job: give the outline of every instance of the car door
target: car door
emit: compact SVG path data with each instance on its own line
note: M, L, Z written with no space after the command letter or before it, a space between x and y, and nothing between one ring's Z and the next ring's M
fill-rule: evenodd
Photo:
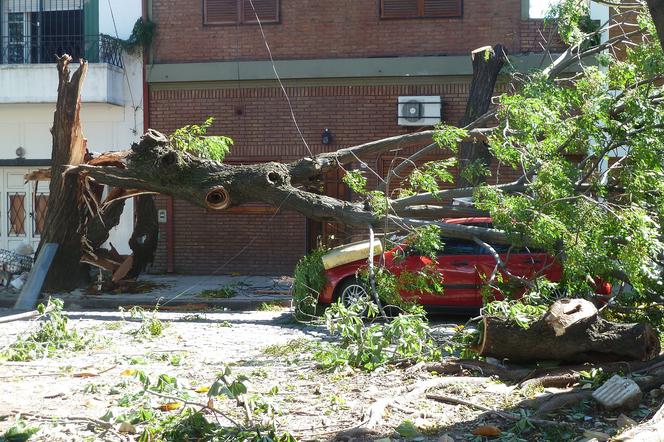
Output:
M476 308L482 304L482 299L479 289L479 278L476 270L479 246L474 241L452 238L442 238L444 245L443 250L438 253L437 260L437 266L442 274L444 292L442 296L429 294L424 300L426 304Z
M545 253L530 251L525 248L517 247L513 247L503 244L492 244L492 246L499 255L508 270L512 275L527 279L533 279L537 277L549 263ZM496 266L496 261L487 249L481 249L478 258L478 263L477 267L481 285L485 283L491 275ZM525 287L516 281L510 279L500 267L498 271L502 277L502 281L508 285L503 288L508 290L512 296L521 296L525 291ZM497 290L492 291L497 299L503 299L502 294Z

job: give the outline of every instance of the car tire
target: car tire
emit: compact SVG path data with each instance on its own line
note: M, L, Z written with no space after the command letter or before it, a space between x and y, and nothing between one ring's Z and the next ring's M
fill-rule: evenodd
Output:
M368 291L364 286L357 278L351 277L343 281L339 286L336 294L335 301L340 301L345 307L349 307L362 299L369 302L370 296Z

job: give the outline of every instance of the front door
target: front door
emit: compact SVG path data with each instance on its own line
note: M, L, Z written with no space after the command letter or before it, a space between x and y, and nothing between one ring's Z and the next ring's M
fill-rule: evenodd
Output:
M24 177L30 170L26 168L0 168L0 220L0 248L13 251L28 245L35 251L39 243L40 235L44 228L45 219L48 201L49 185L48 181L26 183Z

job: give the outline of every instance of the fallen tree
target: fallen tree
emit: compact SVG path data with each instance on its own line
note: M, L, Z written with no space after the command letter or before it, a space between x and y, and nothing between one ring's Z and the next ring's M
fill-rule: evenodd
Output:
M652 70L652 61L664 58L653 27L631 27L599 44L587 46L594 36L622 24L612 20L591 33L574 33L568 48L537 74L512 77L513 93L492 98L493 85L506 55L500 46L482 48L473 54L475 89L461 127L443 125L438 128L375 141L285 163L271 162L247 165L232 165L206 158L204 153L183 149L167 136L151 129L127 151L106 153L85 159L79 117L80 86L86 66L84 62L70 79L67 56L59 60L60 86L58 108L68 105L64 120L57 111L53 128L52 207L42 241L66 242L65 253L57 255L47 285L47 290L69 290L82 282L70 277L72 268L83 274L80 261L109 270L118 278L136 275L148 262L156 246L154 221L133 236L134 258L122 257L115 252L101 248L110 228L117 224L125 198L156 193L171 195L214 212L259 200L284 210L294 210L310 218L364 228L369 226L417 232L433 226L444 237L474 240L498 258L489 284L507 269L491 244L505 244L541 248L558 258L566 267L561 287L580 295L592 287L591 276L615 282L629 281L643 298L659 298L657 264L662 261L661 226L663 201L661 88L653 85L659 74ZM378 189L368 189L361 172L346 169L397 148L396 166L379 180ZM323 174L342 167L357 199L347 201L308 191L318 186ZM470 213L489 214L494 220L493 228L448 224L439 219L446 214L459 214L455 199L471 197ZM620 62L613 60L606 73L584 64L601 51L638 38L642 44ZM458 155L463 164L474 164L478 171L456 187L444 190L442 185L454 179L449 172L452 162L421 161L432 154L444 159ZM519 178L506 183L499 175L487 181L487 154L503 168L520 171ZM416 146L414 153L401 157L398 148ZM389 193L391 179L398 183L401 192ZM99 189L104 185L112 187L104 199ZM612 161L619 146L626 153ZM504 275L523 284L521 275ZM582 2L565 0L584 11ZM414 167L414 171L404 177L401 172ZM56 218L66 212L67 220Z

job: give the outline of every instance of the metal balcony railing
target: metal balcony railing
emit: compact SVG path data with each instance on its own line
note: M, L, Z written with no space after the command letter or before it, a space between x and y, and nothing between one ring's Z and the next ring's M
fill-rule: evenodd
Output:
M0 37L0 64L32 64L51 63L55 62L55 57L67 53L75 60L82 58L94 63L106 63L123 68L122 53L122 47L117 40L109 36L101 34L102 35L53 35L18 38L9 36Z

